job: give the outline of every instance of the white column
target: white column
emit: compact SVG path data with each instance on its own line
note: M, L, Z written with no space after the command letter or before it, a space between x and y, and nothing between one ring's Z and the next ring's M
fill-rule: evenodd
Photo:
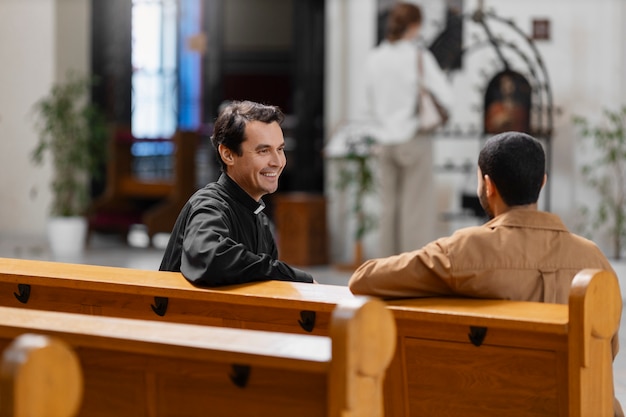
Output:
M326 39L325 108L325 139L327 143L338 127L358 117L358 104L363 98L363 82L361 70L368 52L376 44L376 0L326 0ZM337 190L337 163L327 159L326 168L326 191L331 262L340 263L352 262L354 223L350 215L350 198Z
M50 164L40 167L31 163L30 154L37 141L32 110L34 103L48 93L51 86L62 77L69 67L82 71L89 71L90 31L90 0L1 0L0 5L0 54L2 61L0 71L0 164L3 173L0 177L0 239L11 239L17 236L24 236L44 239L50 193L48 184L52 174Z

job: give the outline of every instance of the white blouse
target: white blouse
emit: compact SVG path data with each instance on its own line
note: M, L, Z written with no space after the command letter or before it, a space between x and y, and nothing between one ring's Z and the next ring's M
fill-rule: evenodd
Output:
M366 116L368 120L368 124L372 126L372 133L379 144L390 144L406 142L415 136L419 127L419 123L416 111L418 100L418 52L422 54L423 80L424 87L428 89L442 106L449 111L453 98L451 89L447 79L431 52L424 48L419 48L409 40L399 40L392 43L385 40L369 54L365 67L366 93Z

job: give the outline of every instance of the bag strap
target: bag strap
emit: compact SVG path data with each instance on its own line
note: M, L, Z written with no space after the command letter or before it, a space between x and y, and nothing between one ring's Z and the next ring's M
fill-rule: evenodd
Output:
M425 95L429 95L437 110L442 120L442 124L446 124L448 120L449 116L448 111L442 106L440 104L435 95L430 92L424 85L423 68L423 63L422 48L418 46L418 52L417 56L418 62L418 92L419 96L418 101L418 112Z
M417 55L418 67L418 86L420 91L424 89L423 78L423 67L422 48L418 47Z
M418 114L420 113L420 109L423 107L424 95L428 93L424 87L423 80L423 72L422 55L422 51L421 47L417 47L417 72L418 76L417 85L417 93L418 97L417 101L416 112Z

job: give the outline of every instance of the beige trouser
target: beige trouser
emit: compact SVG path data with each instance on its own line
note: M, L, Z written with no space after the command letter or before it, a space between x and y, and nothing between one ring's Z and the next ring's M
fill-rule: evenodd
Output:
M436 222L436 209L433 174L433 148L431 136L418 135L417 137L405 143L381 146L379 153L381 216L379 225L381 244L379 256L384 257L418 249L435 238Z

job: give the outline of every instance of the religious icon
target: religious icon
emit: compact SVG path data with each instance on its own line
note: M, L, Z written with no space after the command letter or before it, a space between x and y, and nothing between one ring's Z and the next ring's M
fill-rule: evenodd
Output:
M485 96L484 129L485 133L491 134L495 134L507 131L517 131L529 133L530 129L531 89L527 80L520 74L514 71L506 70L496 75L488 85Z

